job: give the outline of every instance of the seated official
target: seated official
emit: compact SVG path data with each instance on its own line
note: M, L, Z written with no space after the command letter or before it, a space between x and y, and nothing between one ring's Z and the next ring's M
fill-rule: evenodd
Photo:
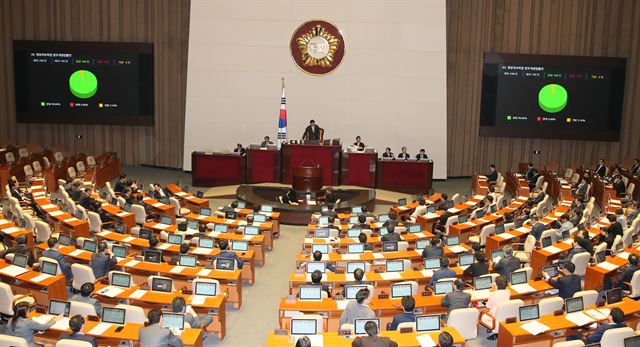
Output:
M313 255L313 261L318 262L322 261L322 256L323 254L319 251L314 251L312 257ZM335 272L336 270L336 269L333 264L327 262L326 265L326 270L330 271L331 272Z
M360 289L356 294L356 300L351 300L347 305L341 316L339 321L339 325L341 326L346 323L350 324L354 324L355 319L375 318L375 314L368 306L371 302L372 298L368 289Z
M293 189L288 187L284 194L280 197L281 202L285 204L293 204L298 202L297 195Z
M534 214L530 216L531 224L531 230L530 234L533 235L536 239L538 241L540 240L542 233L546 230L548 226L540 221L538 214Z
M149 325L141 328L138 331L140 347L166 347L170 345L174 347L182 347L183 344L180 338L175 336L169 328L163 328L161 323L162 317L162 313L159 309L155 308L151 310L147 314Z
M541 187L535 187L529 199L526 204L530 207L534 206L538 204L543 201L545 197L545 193L543 192Z
M613 286L617 288L621 288L624 290L630 290L628 283L630 283L633 276L636 271L640 270L639 261L639 256L636 254L631 254L628 258L629 263L618 270L620 273L617 280ZM604 284L605 291L606 290L611 288L611 277L606 276Z
M454 291L448 293L442 298L441 302L441 306L448 308L448 315L452 311L457 309L461 309L468 308L471 302L471 294L463 292L465 285L463 281L457 278L454 283Z
M14 315L6 324L4 334L22 338L26 341L28 347L35 347L39 346L35 342L33 337L35 336L37 332L46 330L53 326L56 322L64 318L63 314L58 315L45 324L38 323L31 318L26 317L29 310L29 304L26 302L19 302L14 307Z
M328 286L321 283L323 275L323 274L320 270L316 270L311 273L311 285L314 286L319 286L323 289L321 290L327 293L327 297L331 298L331 293L329 288ZM299 292L298 295L299 297Z
M475 262L469 265L464 271L464 276L478 277L489 273L489 265L486 258L485 254L481 252L474 253Z
M579 181L574 190L573 193L574 198L575 198L579 200L583 200L586 196L588 194L588 190L589 186L587 181L583 176Z
M489 165L489 173L486 175L488 183L491 185L491 184L495 184L498 178L498 172L495 165L494 164L490 164L492 165Z
M397 214L394 212L389 212L388 215L388 220L383 223L382 227L386 227L385 228L390 225L396 226L397 224L398 226Z
M614 241L615 241L616 236L623 236L623 232L621 224L617 221L615 215L611 214L607 214L607 218L610 224L607 228L602 231L602 234L607 245L607 249L611 249Z
M616 192L616 197L621 198L619 197L623 197L626 193L626 187L624 182L621 177L622 176L616 176L613 181L613 186Z
M416 160L420 161L421 160L428 160L428 155L427 157L425 149L420 149L418 154L416 156Z
M594 171L595 175L600 176L601 178L605 177L607 169L606 168L605 160L604 159L600 159Z
M326 210L321 211L320 215L323 216L325 216L337 218L337 211L336 213L334 204L328 204Z
M152 189L152 196L151 196L153 199L160 200L165 197L166 197L166 194L159 183L154 183Z
M632 176L638 176L640 172L640 159L636 158L634 161L633 165L630 167L629 172Z
M348 285L373 285L373 283L372 282L364 281L363 280L365 273L364 269L358 268L354 270L353 274L354 280L353 282L349 282ZM343 287L342 297L346 297L346 289L345 291Z
M233 151L235 153L239 153L239 155L243 156L247 153L246 152L245 148L243 148L242 144L238 143L236 147Z
M414 322L415 320L414 307L415 309L415 299L411 296L405 296L401 298L401 302L403 309L403 313L398 315L394 316L389 330L397 330L398 324L406 322Z
M75 294L71 296L70 301L82 302L94 306L97 315L100 316L102 313L102 306L99 300L95 298L91 297L94 290L94 283L87 282L82 285L79 293Z
M576 235L574 238L572 243L573 247L566 257L562 259L558 259L553 262L554 263L561 264L565 264L572 261L573 257L578 254L586 252L589 252L582 246L586 247L586 243L584 238L580 235Z
M438 346L441 347L453 347L454 343L454 342L453 338L451 334L445 331L439 334L438 339Z
M263 140L260 145L261 148L266 148L270 145L273 145L273 142L271 141L269 136L265 136Z
M355 141L353 144L353 146L357 148L357 150L365 150L363 149L367 146L361 141L361 137L360 136L356 136Z
M410 154L408 152L407 154L407 149L406 147L402 147L401 149L401 153L398 154L397 158L399 159L403 159L407 160L411 158Z
M4 252L0 253L0 258L4 259L7 254L18 254L22 255L27 256L28 260L27 261L27 265L31 267L34 264L35 260L32 249L27 246L27 240L26 235L21 235L16 238L16 246L11 247L6 249Z
M621 226L623 230L626 230L628 226L627 219L625 215L624 214L624 210L621 208L617 208L615 211L616 220Z
M84 189L84 193L81 196L78 203L84 208L87 210L92 210L94 205L98 202L96 200L92 198L93 193L93 189L89 187L88 187Z
M188 255L190 249L190 245L186 243L184 243L180 245L180 252L179 254L175 254L171 257L171 261L174 262L178 263L181 255ZM205 225L205 229L206 231L206 227Z
M456 278L457 276L455 271L449 269L449 260L446 256L440 259L440 269L436 270L430 280L429 284L432 288L438 280L446 278Z
M582 291L581 278L579 275L574 274L575 269L575 265L571 262L567 262L559 273L562 273L552 279L547 273L543 271L542 274L543 276L551 286L559 290L559 296L564 299L571 298L577 292Z
M324 192L325 203L330 204L335 204L337 200L337 197L333 188L331 187L327 187Z
M210 315L197 315L189 305L188 307L184 298L179 296L175 296L172 301L172 311L175 313L185 314L185 323L187 323L193 328L205 328L210 325L213 321L213 317Z
M74 340L83 341L89 342L93 347L98 347L96 338L92 336L88 336L84 335L84 328L85 322L84 318L80 315L75 315L69 319L69 327L72 332L71 334L67 333L61 334L59 340L66 339Z
M372 251L373 249L373 245L369 243L367 243L368 238L366 234L362 233L361 232L358 236L358 239L360 243L364 244L364 250L367 251Z
M113 189L115 193L120 193L124 192L127 175L125 174L121 174L118 179L115 183Z
M392 153L390 148L388 146L385 150L385 152L383 152L382 157L386 159L393 159L395 158L393 153Z
M637 203L636 201L632 201L627 204L627 208L625 209L625 213L627 220L627 225L631 225L633 221L638 215L640 213L640 209L638 209Z
M102 240L98 245L97 252L92 253L91 258L91 267L93 271L95 277L98 278L106 276L110 269L117 263L117 259L108 248L107 243Z
M576 340L581 340L587 344L598 343L601 341L603 335L607 330L612 329L628 327L624 319L625 317L624 312L619 307L615 307L611 309L611 310L607 320L603 322L599 322L594 332L588 333L585 337L581 334L567 337L567 341Z
M221 252L211 258L214 260L218 258L227 258L236 259L237 269L242 269L244 263L242 259L239 258L235 252L229 250L229 241L225 239L220 239L218 243Z
M307 127L306 127L302 137L303 140L316 140L314 141L320 140L321 135L320 134L320 129L318 125L316 125L315 121L312 119Z
M493 265L493 271L499 273L509 279L510 274L516 270L520 268L520 258L513 256L513 250L512 246L508 245L503 247L504 257L497 263Z
M368 336L360 336L355 339L352 343L352 347L396 347L399 345L388 337L382 337L378 336L378 326L373 321L369 321L364 324L364 329Z
M438 205L437 210L446 210L452 207L454 207L454 202L451 200L449 198L447 194L442 193L441 195L441 199ZM449 215L454 215L452 214L451 214ZM446 223L446 218L445 221Z
M149 241L149 245L150 245L148 249L143 250L142 254L144 258L146 252L149 251L158 250L162 252L162 250L159 250L157 247L158 243L160 242L157 236L153 235ZM160 256L160 262L165 262L164 257L163 255L161 258Z
M359 215L358 218L358 223L352 225L352 228L363 229L370 229L370 224L368 224L366 223L367 217L364 215Z
M438 257L443 257L444 255L444 249L442 246L442 241L439 237L434 237L430 239L430 245L425 247L423 250L422 255L423 258Z
M70 281L73 277L70 266L63 254L58 251L59 245L58 239L54 237L50 237L47 242L48 249L42 252L41 256L53 259L57 261L59 265L61 270L64 274L67 281Z
M427 210L427 204L425 199L419 199L418 201L418 205L414 210L414 211L411 215L411 217L415 218L417 216L426 214Z
M390 224L386 226L387 234L386 234L381 237L381 241L384 242L389 242L389 241L393 242L397 242L402 241L401 235L395 232L395 225Z

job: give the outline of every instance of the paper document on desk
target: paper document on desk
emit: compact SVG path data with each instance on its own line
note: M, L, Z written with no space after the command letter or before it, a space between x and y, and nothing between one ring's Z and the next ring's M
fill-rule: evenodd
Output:
M21 267L14 265L10 265L0 269L0 273L2 273L12 277L16 277L28 272L28 270L22 267Z
M597 320L603 320L607 319L608 315L609 314L605 315L603 313L596 309L589 309L583 312L587 313L586 314Z
M483 218L480 218L476 220L479 221L482 223L490 223L490 221Z
M151 227L158 229L163 230L167 229L170 225L159 223L157 223Z
M127 267L133 267L137 265L137 264L141 262L137 260L132 260L128 261L125 265Z
M112 324L110 323L106 323L102 322L98 324L86 334L93 335L101 335L105 332L110 328L112 327Z
M618 268L619 266L615 264L605 261L597 265L599 267L608 271L612 271Z
M11 234L17 232L21 230L21 228L17 227L11 227L9 228L3 229L2 231L7 234Z
M78 221L80 220L74 217L69 218L64 220L65 223L69 223L77 221Z
M35 317L33 317L32 320L39 324L44 324L48 323L51 319L55 317L56 316L45 314Z
M562 249L559 248L554 246L549 246L542 249L550 253L554 254L562 252Z
M129 295L129 298L132 299L139 299L143 297L147 292L146 290L142 290L138 289Z
M431 269L426 269L428 270L422 270L420 271L421 273L424 277L433 277L433 272L435 272Z
M475 195L471 198L475 200L480 200L484 199L484 196L482 195Z
M342 254L341 256L342 260L358 260L360 259L360 255L358 254Z
M304 243L307 244L312 244L314 242L314 238L304 238Z
M381 253L372 253L373 258L376 259L384 259L384 255Z
M212 250L213 249L197 247L191 252L194 254L209 254Z
M307 202L306 200L306 204L312 206L317 204L316 201L312 200L308 200Z
M84 251L85 253L85 251L81 249L77 249L69 253L69 256L76 257L83 253Z
M373 223L376 227L377 228L382 228L384 224L385 223L379 222L375 222L377 223Z
M621 253L616 255L616 256L626 260L629 258L630 254L630 253L625 251Z
M196 219L201 220L205 219L207 216L205 215L198 215L196 218Z
M597 309L603 316L608 317L610 314L611 310L612 309L604 307L606 308L601 308Z
M115 297L123 292L124 292L124 290L120 288L113 286L108 286L98 291L99 294L104 295L111 298Z
M5 219L0 219L0 225L7 224L9 223L9 221Z
M585 326L590 324L594 322L594 319L587 315L583 312L575 312L568 314L564 317L568 320L573 323L577 326Z
M462 266L459 266L464 272L469 266L470 265L466 265Z
M345 310L348 304L351 300L337 300L336 302L337 308L340 310Z
M203 269L199 271L197 275L200 276L201 276L205 277L209 275L212 271L211 269Z
M403 211L410 209L404 206L399 206L398 209L402 211Z
M421 347L435 347L436 345L432 338L429 334L422 334L424 335L420 335L416 336L416 340L417 340Z
M180 196L184 196L188 194L184 192L183 192L176 192L175 195Z
M126 237L120 241L127 243L128 243L136 239L136 238L132 236L128 236Z
M123 211L125 212L120 212L115 215L122 218L123 217L125 217L129 215L129 212Z
M436 213L427 213L423 216L427 219L435 219L441 217Z
M515 235L508 233L504 232L506 233L502 233L495 236L499 238L506 240L516 237Z
M64 331L69 330L69 317L63 317L63 318L57 321L51 328L51 329L58 330L62 330Z
M152 204L152 206L158 208L163 206L165 205L161 202L157 202L157 203Z
M58 210L57 211L49 212L49 215L54 217L60 215L64 214L66 212Z
M522 283L524 284L512 285L511 287L513 290L520 294L525 293L529 293L537 291L535 289L527 283Z
M449 208L447 211L451 213L455 213L454 214L459 212L462 210L455 208Z
M551 329L547 326L537 321L531 321L521 325L520 327L524 330L535 336Z
M99 233L97 233L97 235L103 237L107 236L111 234L111 232L107 230L103 231Z
M48 279L52 277L52 276L48 274L43 273L39 275L32 278L31 277L31 281L38 283L40 283L40 282Z
M194 295L191 300L191 305L204 305L206 300L207 296L199 295Z
M473 206L477 204L477 202L472 201L468 201L464 203L467 205L472 206Z
M453 253L461 253L467 251L466 248L465 248L461 246L457 245L455 246L448 246L448 249Z
M158 249L165 250L171 247L171 244L169 243L164 243L157 247Z
M42 205L41 208L46 210L47 209L55 208L57 206L53 204L45 204L47 205Z
M243 235L242 239L248 241L252 240L254 236L255 235Z
M383 272L385 273L380 273L380 277L384 280L399 280L403 278L399 272Z
M468 226L472 227L476 225L477 224L471 221L469 221L464 223L464 224Z
M182 266L175 266L169 271L172 273L177 274L181 273L184 269L186 267Z

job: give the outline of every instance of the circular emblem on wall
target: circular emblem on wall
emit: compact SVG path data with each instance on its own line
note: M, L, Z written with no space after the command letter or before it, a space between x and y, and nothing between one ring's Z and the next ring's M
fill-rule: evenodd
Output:
M304 23L298 27L291 37L290 46L291 56L298 67L307 73L315 75L323 75L331 72L337 68L342 62L345 52L345 43L341 32L334 24L321 20L312 20Z

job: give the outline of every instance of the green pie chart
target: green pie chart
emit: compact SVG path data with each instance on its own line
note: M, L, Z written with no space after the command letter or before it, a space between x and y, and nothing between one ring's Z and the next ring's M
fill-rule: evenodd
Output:
M539 106L546 112L551 113L555 113L559 112L564 109L567 104L568 98L567 92L565 88L558 84L548 84L543 87L539 92L538 97Z
M72 94L79 98L84 99L90 98L96 94L98 86L98 81L95 75L91 72L87 70L78 70L71 75L69 79L69 87Z

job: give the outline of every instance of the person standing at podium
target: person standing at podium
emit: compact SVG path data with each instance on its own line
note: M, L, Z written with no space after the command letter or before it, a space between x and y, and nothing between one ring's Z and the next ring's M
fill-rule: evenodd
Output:
M356 147L356 149L360 151L363 150L367 146L361 141L361 137L360 136L356 136L355 141L353 144L354 147Z
M273 145L273 142L271 142L269 136L265 136L263 141L261 143L261 148L267 148L269 144L270 145Z
M402 147L401 149L401 153L398 155L398 159L403 159L407 160L411 158L410 157L409 153L407 153L407 149L406 147Z
M320 128L316 125L314 120L310 120L310 124L306 128L303 135L303 140L320 140Z

